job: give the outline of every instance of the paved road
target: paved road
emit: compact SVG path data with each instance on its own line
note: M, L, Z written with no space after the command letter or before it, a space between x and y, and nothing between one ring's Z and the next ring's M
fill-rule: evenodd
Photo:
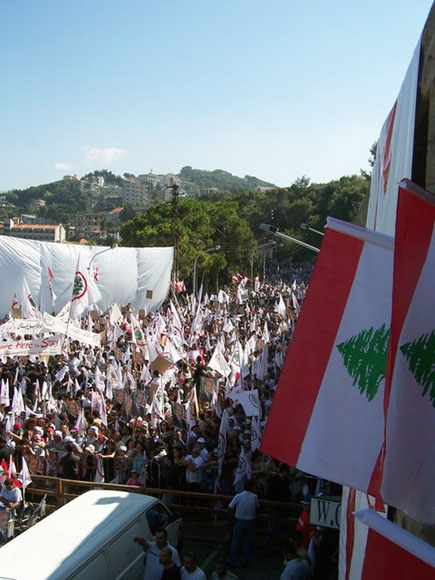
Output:
M211 574L215 569L216 560L228 558L231 536L231 527L228 521L222 520L216 522L208 521L195 521L184 515L183 520L183 532L185 539L181 553L192 551L196 553L199 566L206 572L207 578L211 578ZM284 531L276 535L272 546L266 546L265 540L264 526L258 525L256 531L249 565L246 569L239 566L233 572L242 580L279 580L283 567L283 560L281 551L279 546L284 542L287 535Z

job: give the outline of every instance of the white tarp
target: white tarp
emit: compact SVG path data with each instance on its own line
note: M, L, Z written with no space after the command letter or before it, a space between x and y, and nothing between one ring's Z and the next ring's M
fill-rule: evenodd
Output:
M0 236L0 317L4 317L10 312L14 294L21 297L24 279L26 281L36 304L42 312L53 312L48 281L48 267L54 275L52 284L56 299L54 312L58 313L71 298L73 282L79 253L81 253L85 264L90 265L92 270L98 269L98 278L97 285L103 297L97 306L103 311L114 303L126 306L129 302L134 310L145 308L150 311L157 310L168 294L173 257L173 247L149 248L115 248L43 242Z

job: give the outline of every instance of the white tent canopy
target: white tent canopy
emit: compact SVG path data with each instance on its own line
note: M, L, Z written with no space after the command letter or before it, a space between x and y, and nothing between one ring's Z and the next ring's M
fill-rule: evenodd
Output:
M98 246L87 246L34 241L4 236L0 236L0 317L5 317L11 310L14 293L21 297L23 282L27 282L35 302L42 311L53 312L49 286L48 267L54 275L52 286L56 296L55 313L59 312L71 298L73 283L79 252L85 264L98 272L97 286L103 296L97 306L103 311L115 302L120 305L130 304L134 310L145 308L150 311L157 310L168 294L173 257L173 247L147 248L114 248Z

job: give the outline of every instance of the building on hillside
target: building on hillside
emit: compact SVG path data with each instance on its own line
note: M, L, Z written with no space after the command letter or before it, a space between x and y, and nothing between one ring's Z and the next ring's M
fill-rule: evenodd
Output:
M62 224L47 224L25 223L20 216L10 219L5 219L1 233L3 235L25 239L63 243L66 241L66 231Z
M43 199L34 199L29 201L29 207L33 209L38 209L42 207L45 207L46 203L47 202Z
M75 222L77 236L81 236L92 239L93 238L99 238L105 235L105 226L106 212L87 212L83 213L77 214Z
M128 178L124 180L123 189L123 203L128 204L134 207L142 206L146 206L148 202L148 187L147 183L137 178Z

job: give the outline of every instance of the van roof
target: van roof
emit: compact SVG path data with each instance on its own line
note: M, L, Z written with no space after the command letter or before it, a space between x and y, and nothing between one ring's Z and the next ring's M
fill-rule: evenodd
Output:
M113 537L147 508L157 502L156 498L140 494L107 490L91 490L79 496L41 521L1 548L0 553L0 576L20 580L40 578L61 579L65 578L103 546Z

